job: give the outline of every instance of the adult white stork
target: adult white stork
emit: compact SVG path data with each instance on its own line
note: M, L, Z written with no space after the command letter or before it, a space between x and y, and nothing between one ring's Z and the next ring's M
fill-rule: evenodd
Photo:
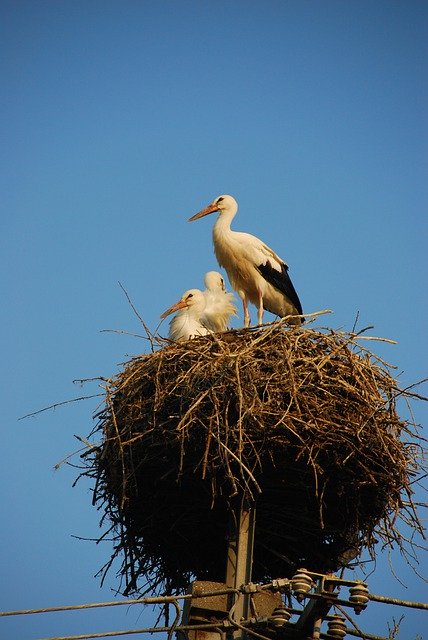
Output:
M204 281L206 288L203 293L205 297L206 303L205 309L202 316L202 323L208 328L214 332L222 332L228 330L230 320L233 315L237 315L237 309L234 303L234 294L226 291L223 275L216 271L210 271L205 274Z
M258 310L258 324L262 323L264 309L280 317L291 316L288 320L289 324L300 325L303 320L299 317L294 317L302 314L302 309L300 301L288 274L288 266L277 254L259 239L251 234L233 231L230 227L231 223L237 212L238 205L235 199L229 195L220 195L212 203L191 217L190 222L214 212L220 212L213 228L213 239L215 255L220 265L225 268L232 287L242 299L244 312L244 326L248 327L250 323L250 317L248 307L248 302L254 303Z
M180 299L163 313L159 316L163 319L172 313L177 312L170 322L168 338L173 341L184 341L199 336L207 335L213 333L208 328L204 326L201 319L206 306L206 299L204 293L198 289L190 289L185 292Z

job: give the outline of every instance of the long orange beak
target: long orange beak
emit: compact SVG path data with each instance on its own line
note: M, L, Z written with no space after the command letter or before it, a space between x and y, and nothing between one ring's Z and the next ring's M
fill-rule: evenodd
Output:
M189 221L193 221L200 218L205 216L211 213L219 210L217 205L215 204L210 204L205 208L194 215L187 220Z
M163 319L172 313L181 309L185 308L187 305L186 301L180 299L179 301L174 304L168 309L160 315L160 318Z

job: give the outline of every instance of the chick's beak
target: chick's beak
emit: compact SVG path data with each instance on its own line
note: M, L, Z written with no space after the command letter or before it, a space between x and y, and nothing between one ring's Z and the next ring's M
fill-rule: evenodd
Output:
M187 305L186 301L180 299L179 301L174 304L159 316L161 317L159 318L163 319L169 315L177 311L186 307Z

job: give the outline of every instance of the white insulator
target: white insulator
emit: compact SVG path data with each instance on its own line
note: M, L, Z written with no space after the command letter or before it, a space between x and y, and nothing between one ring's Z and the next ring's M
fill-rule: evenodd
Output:
M310 591L314 584L312 579L306 569L302 568L292 577L291 582L292 589L297 600L300 602L304 599L306 593Z
M364 609L365 609L369 600L368 593L368 587L362 582L350 588L350 595L349 600L354 606L354 610L357 615Z
M282 628L289 620L292 614L291 612L284 607L278 607L273 611L271 617L270 615L269 621L270 625L275 628Z
M327 633L328 637L335 638L344 638L346 635L346 627L345 618L338 615L334 615L328 622L328 629Z

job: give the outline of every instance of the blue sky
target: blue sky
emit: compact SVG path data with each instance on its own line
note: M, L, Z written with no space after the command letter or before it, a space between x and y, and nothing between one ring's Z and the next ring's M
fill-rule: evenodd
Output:
M90 432L97 399L66 406L21 422L19 416L70 398L98 392L97 385L75 386L74 379L113 375L121 362L148 349L144 341L102 329L142 331L117 282L122 282L148 326L155 331L161 314L189 287L202 287L203 274L216 267L211 242L212 217L189 225L185 220L221 193L231 193L241 205L233 227L259 236L285 259L306 313L328 308L335 312L322 322L334 328L351 329L358 312L360 328L374 324L373 334L397 340L397 346L379 344L373 349L396 366L403 386L426 377L428 145L428 5L421 1L348 0L232 1L3 1L0 7L1 129L1 260L3 312L2 410L3 420L1 595L3 610L111 600L117 583L112 572L101 590L94 574L109 557L110 545L79 541L71 536L97 538L99 514L92 508L89 483L71 487L77 471L64 465L56 472L53 466L80 446L73 434L85 437ZM146 626L154 614L120 606L110 610L0 620L0 636L15 640ZM396 552L391 559L400 582L391 574L387 555L381 555L369 584L371 592L416 600L428 599L426 584L405 567ZM412 638L426 626L422 613L373 604L357 621L368 632L387 636L387 623L404 613L403 636ZM427 406L414 404L415 421L427 425ZM420 554L420 570L427 575L426 555Z

